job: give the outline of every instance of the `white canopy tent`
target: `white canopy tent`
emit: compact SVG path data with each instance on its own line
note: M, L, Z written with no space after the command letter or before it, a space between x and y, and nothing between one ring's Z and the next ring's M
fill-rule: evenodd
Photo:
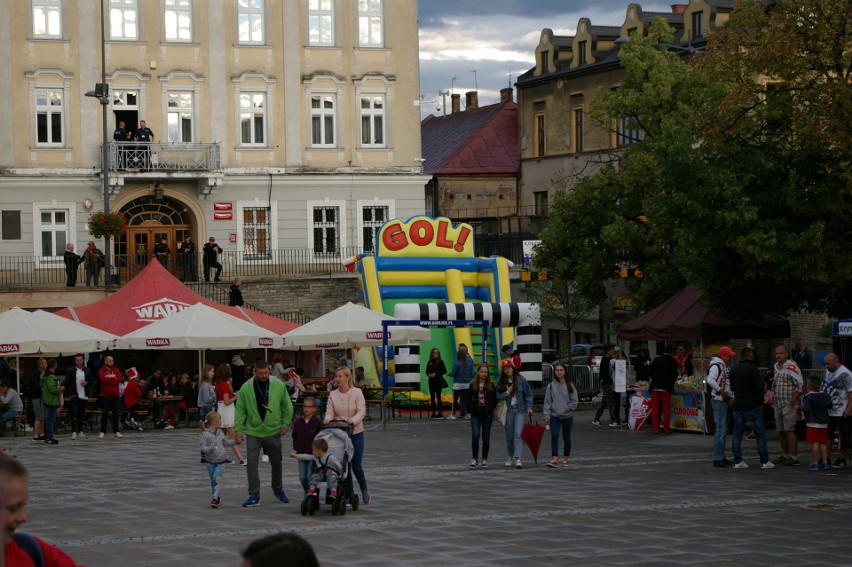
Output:
M54 355L96 352L114 348L117 337L108 332L41 310L31 312L17 307L0 313L0 355L5 356L34 355ZM20 391L20 368L18 364L18 388Z
M175 314L129 333L117 339L117 348L136 350L156 349L171 350L200 349L226 350L253 348L279 348L282 343L282 338L268 330L203 304L198 303Z
M309 350L315 349L346 348L354 346L381 346L383 342L383 334L382 321L399 321L396 318L350 302L310 322L284 334L284 348L290 350L304 349ZM417 326L400 326L389 329L387 343L392 346L415 342L429 341L431 334L431 330Z

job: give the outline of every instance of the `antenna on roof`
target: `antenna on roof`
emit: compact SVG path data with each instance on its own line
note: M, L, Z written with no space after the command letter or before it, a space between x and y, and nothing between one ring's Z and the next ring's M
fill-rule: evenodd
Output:
M476 70L475 70L470 71L474 74L474 78L475 86L474 90L477 91L478 91L477 72Z
M451 80L451 94L454 94L454 84L456 80L458 80L456 76L453 76Z

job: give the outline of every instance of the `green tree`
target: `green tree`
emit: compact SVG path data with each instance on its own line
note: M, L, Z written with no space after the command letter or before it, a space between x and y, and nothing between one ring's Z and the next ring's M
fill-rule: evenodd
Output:
M577 322L588 317L596 309L597 304L588 300L582 294L577 292L574 285L564 280L557 279L531 282L527 290L528 301L538 304L543 318L556 320L563 326L570 336L573 329Z
M798 2L740 2L726 30L711 39L710 48L689 65L663 46L671 40L671 31L661 19L653 24L648 37L635 37L621 50L626 77L617 91L601 91L592 106L592 115L604 125L626 116L645 133L642 141L626 149L612 164L593 177L582 180L569 192L557 195L536 261L555 275L573 282L588 299L600 300L618 265L638 265L645 277L627 280L637 304L650 308L690 282L703 290L708 303L730 317L744 319L766 312L786 312L797 309L821 309L837 315L848 314L852 300L852 231L849 227L852 96L850 88L852 3L805 0Z

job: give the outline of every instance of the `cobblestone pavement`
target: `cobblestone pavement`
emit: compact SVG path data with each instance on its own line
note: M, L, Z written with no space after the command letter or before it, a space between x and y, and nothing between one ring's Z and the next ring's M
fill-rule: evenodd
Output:
M239 566L239 551L257 537L283 530L299 532L313 544L323 566L446 565L762 565L852 564L852 545L843 532L852 524L852 471L811 472L804 466L759 470L754 442L745 441L747 470L711 467L711 437L687 433L659 436L591 425L591 411L576 414L571 466L552 470L543 465L549 455L549 437L544 437L538 466L526 452L524 470L505 469L505 437L501 426L493 429L489 469L470 470L470 430L468 421L396 420L366 433L365 467L374 501L339 518L325 505L313 518L300 515L296 463L286 458L284 473L291 504L276 503L269 487L268 466L261 465L262 491L260 508L241 508L246 495L246 471L238 465L226 466L221 508L211 509L206 469L198 461L198 430L127 432L125 438L98 440L96 434L75 442L62 433L60 446L51 447L7 435L0 444L13 450L31 471L28 531L58 545L86 566ZM770 453L777 457L777 438L771 434ZM810 452L800 443L803 464Z

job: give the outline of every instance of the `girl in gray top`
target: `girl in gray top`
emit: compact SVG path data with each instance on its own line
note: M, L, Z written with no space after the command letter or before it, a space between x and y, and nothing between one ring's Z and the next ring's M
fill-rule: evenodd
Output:
M547 386L543 409L546 427L551 433L551 441L552 457L547 467L555 468L559 466L558 457L558 450L559 432L562 431L564 446L562 466L568 466L571 447L571 433L574 418L573 414L578 406L579 400L577 391L568 374L566 366L558 362L553 366L554 372L554 380Z

